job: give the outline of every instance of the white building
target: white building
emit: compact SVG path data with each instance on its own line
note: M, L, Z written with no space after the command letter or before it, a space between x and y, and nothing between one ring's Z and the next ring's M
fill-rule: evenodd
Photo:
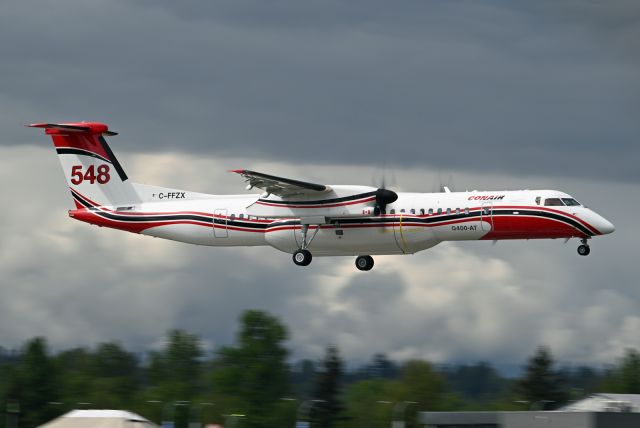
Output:
M139 415L127 411L115 410L73 410L37 428L85 428L89 427L96 428L159 428L155 424Z

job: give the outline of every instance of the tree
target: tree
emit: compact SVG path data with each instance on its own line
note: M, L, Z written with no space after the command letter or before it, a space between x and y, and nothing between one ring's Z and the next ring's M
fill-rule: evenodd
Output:
M15 398L19 401L21 414L21 426L34 427L47 421L55 415L56 411L48 403L57 400L56 382L53 364L47 352L47 345L44 338L36 338L28 341L24 348L16 379L13 380L17 383L14 390L18 392L19 396L10 398Z
M537 406L541 409L553 408L557 407L566 402L568 395L565 382L561 375L554 367L555 363L549 350L545 347L539 347L533 356L529 359L525 369L524 375L520 380L518 384L518 390L521 397L533 406Z
M229 413L243 413L247 415L243 422L243 426L258 428L280 426L284 411L287 407L281 399L287 396L289 389L289 371L286 361L288 352L283 343L288 337L286 327L276 318L262 311L251 310L245 312L240 319L241 327L236 339L236 346L222 347L218 352L213 374L213 382L216 392L224 395L238 397L234 401L226 403Z
M380 378L375 379L363 380L350 384L346 389L345 393L346 411L345 412L349 427L385 428L389 427L395 397L390 396L390 381Z
M343 411L344 407L341 401L341 384L343 372L343 364L340 358L338 349L334 346L329 346L326 351L326 355L322 363L322 369L317 378L315 385L315 390L314 399L319 400L316 405L312 414L313 426L325 428L331 428L335 426L337 422L344 419Z
M497 398L505 391L507 383L492 366L485 362L480 362L472 365L459 365L444 371L444 373L453 390L466 398L481 401L486 401Z
M126 351L117 343L104 343L99 345L92 355L90 371L93 382L93 391L96 397L91 401L105 408L123 408L129 406L137 390L138 384L138 369L136 356L131 353Z
M291 374L291 379L295 395L304 400L312 398L314 382L317 375L316 370L316 365L314 361L308 359L304 359L295 364L294 368Z
M163 350L151 353L149 372L149 378L152 385L152 392L159 399L163 401L173 401L190 400L199 390L201 385L197 380L201 378L202 361L203 351L198 337L178 329L168 332L167 343Z
M628 349L625 353L624 357L620 360L618 364L608 375L603 383L606 392L633 394L640 394L640 353L636 350L632 349Z

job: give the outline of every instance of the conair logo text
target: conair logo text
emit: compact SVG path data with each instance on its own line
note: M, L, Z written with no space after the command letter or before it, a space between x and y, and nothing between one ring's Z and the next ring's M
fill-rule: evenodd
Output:
M505 195L484 195L482 196L471 196L467 199L470 200L500 200L504 199Z

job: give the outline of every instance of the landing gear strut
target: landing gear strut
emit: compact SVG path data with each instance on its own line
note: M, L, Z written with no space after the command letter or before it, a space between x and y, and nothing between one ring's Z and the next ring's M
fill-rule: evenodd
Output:
M362 271L368 271L372 269L374 265L374 260L371 256L367 255L365 256L360 256L356 258L355 264L358 269Z
M587 242L587 240L588 239L584 238L582 239L581 240L582 244L578 247L577 251L579 255L584 256L586 256L590 254L590 248Z
M318 224L312 235L308 237L309 224L301 224L302 240L300 249L294 252L292 257L295 264L299 266L306 266L310 264L312 260L312 256L311 252L307 249L317 234L321 227Z

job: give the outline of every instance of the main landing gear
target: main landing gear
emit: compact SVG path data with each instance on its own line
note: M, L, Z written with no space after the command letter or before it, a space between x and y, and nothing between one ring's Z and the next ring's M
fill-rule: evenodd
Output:
M306 266L310 264L312 260L312 256L311 252L305 249L301 249L293 253L293 260L296 265L301 266Z
M312 237L308 237L309 224L301 224L302 240L300 249L293 253L293 261L296 265L301 266L308 266L312 260L312 256L311 252L307 249L317 234L321 227L318 225L311 236Z
M590 248L587 242L587 239L581 239L582 244L581 244L577 249L578 254L582 256L586 256L590 254Z
M302 223L301 228L302 237L299 249L293 253L292 258L294 263L299 266L308 266L311 262L313 257L308 248L320 229L320 224L313 223L317 226L309 237L309 224ZM368 255L363 255L356 258L355 264L357 268L362 271L368 271L372 269L374 265L374 259Z
M360 256L356 258L355 264L358 269L362 271L368 271L372 269L374 265L374 260L371 256L367 255L365 256Z

